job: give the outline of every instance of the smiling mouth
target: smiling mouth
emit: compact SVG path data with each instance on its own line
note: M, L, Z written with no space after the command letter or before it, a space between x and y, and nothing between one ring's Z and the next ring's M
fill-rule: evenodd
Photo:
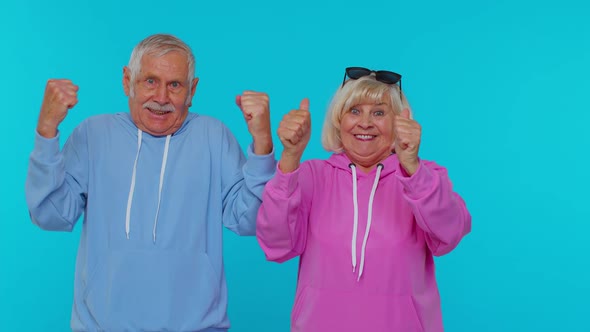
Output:
M365 135L357 134L353 136L360 140L366 141L374 139L377 136L375 135Z
M164 115L168 113L171 113L171 111L164 111L158 110L154 110L148 107L146 109L152 113L156 115Z

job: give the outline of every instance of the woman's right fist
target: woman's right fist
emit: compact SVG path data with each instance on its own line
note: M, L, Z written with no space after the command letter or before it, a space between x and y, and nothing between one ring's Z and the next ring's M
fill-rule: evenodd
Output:
M300 158L310 138L311 128L311 121L309 109L309 100L306 98L301 101L299 109L291 111L283 117L283 119L280 123L277 133L284 147L283 153Z

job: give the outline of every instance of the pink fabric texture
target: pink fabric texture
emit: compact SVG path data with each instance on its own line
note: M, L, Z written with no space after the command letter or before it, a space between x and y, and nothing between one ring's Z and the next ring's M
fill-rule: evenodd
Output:
M372 220L364 257L364 269L359 280L359 269L368 216L370 195L375 181L376 169L367 174L357 170L358 222L355 250L352 244L354 223L353 178L349 159L343 154L334 154L327 160L312 160L302 163L296 171L286 174L278 170L274 178L266 185L257 221L257 239L269 261L282 262L300 255L299 275L291 322L292 331L373 331L434 332L443 331L440 298L436 281L433 257L450 252L471 229L471 217L462 198L453 191L446 169L432 162L422 160L414 176L406 177L395 154L383 161L383 166L372 204ZM356 267L353 272L352 256L356 256Z

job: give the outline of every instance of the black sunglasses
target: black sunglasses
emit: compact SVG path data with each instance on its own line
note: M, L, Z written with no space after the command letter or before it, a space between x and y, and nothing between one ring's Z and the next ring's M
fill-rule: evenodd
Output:
M348 77L355 80L368 75L375 74L375 79L380 82L387 84L395 84L399 83L400 91L400 99L401 97L401 89L402 91L401 80L402 76L400 74L390 71L381 70L375 71L366 68L360 67L350 67L346 68L342 86L347 82L346 78Z

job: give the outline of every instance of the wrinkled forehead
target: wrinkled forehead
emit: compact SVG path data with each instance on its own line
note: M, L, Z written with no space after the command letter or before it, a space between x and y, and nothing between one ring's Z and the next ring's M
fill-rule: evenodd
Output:
M156 75L177 76L184 79L188 73L188 64L186 54L176 51L169 51L162 54L157 52L147 53L141 57L140 73L143 75Z

